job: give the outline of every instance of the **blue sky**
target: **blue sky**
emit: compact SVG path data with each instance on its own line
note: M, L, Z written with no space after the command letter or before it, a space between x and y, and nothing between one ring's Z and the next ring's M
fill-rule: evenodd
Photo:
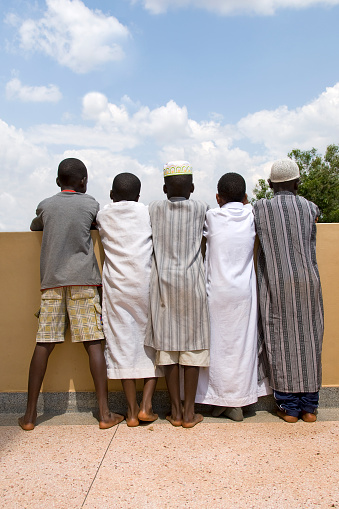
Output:
M168 160L185 159L193 164L196 190L192 198L202 199L214 206L217 179L226 171L237 171L246 178L249 195L259 177L267 178L272 161L285 156L293 148L309 149L316 146L323 153L329 143L339 143L339 32L339 0L118 0L114 1L74 0L14 0L7 2L0 0L1 16L0 46L1 56L0 87L0 138L1 182L0 231L27 230L40 200L58 191L55 180L58 162L66 157L79 157L89 169L89 191L103 206L109 201L109 189L114 176L123 171L135 172L142 180L141 200L146 203L154 199L162 199L162 167Z

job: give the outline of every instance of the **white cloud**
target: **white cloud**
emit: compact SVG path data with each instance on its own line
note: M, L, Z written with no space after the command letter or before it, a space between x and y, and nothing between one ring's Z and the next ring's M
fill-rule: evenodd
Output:
M7 124L0 120L0 152L1 162L0 185L0 231L29 230L30 219L34 215L37 202L45 196L52 193L55 181L56 171L50 166L54 159L47 149L28 141L26 134L21 130Z
M193 164L196 190L193 196L197 199L203 199L213 206L217 181L224 172L233 171L240 173L246 178L249 195L259 177L266 178L273 160L285 156L292 148L309 149L315 146L323 154L328 144L339 143L339 82L333 87L328 88L310 103L293 110L284 106L272 111L264 110L243 118L233 125L225 125L221 120L198 122L190 117L186 107L178 105L173 101L152 110L144 106L138 107L124 96L120 105L110 103L107 97L97 92L92 92L83 98L83 115L88 125L36 125L25 131L16 129L0 121L0 156L2 163L0 178L1 201L0 210L0 229L9 230L27 229L38 201L56 192L55 178L58 163L65 157L78 157L84 161L89 171L89 192L103 205L109 201L109 191L113 177L124 170L138 174L142 182L142 201L146 203L152 200L162 198L162 167L167 160L180 159L188 160Z
M6 95L8 99L17 99L23 102L57 102L63 97L59 89L56 85L51 84L47 86L29 86L23 85L19 79L14 78L6 84Z
M237 125L240 134L254 143L263 144L273 156L289 151L293 148L308 149L314 146L323 152L329 143L338 142L339 138L339 82L334 87L330 87L317 98L308 104L294 110L290 110L284 105L273 111L264 110L248 116L240 120Z
M42 18L38 20L28 19L21 24L19 31L21 46L24 50L41 52L58 61L60 65L65 66L77 73L86 73L107 62L120 60L125 56L120 43L128 37L129 33L128 29L119 22L115 17L106 15L99 10L91 10L80 0L46 0L47 9Z
M160 14L165 12L169 9L194 7L208 10L223 15L242 14L273 15L278 9L287 8L291 8L295 9L306 8L315 5L331 6L339 4L339 0L130 0L134 3L140 1L148 11L154 14Z
M117 105L110 103L106 97L100 93L92 92L85 95L83 99L83 115L85 119L90 119L94 122L97 129L100 129L107 133L114 132L124 133L129 136L133 136L137 140L137 144L141 143L146 139L152 138L156 144L160 145L181 139L182 141L194 138L198 140L200 136L203 141L207 135L207 137L215 135L220 131L220 124L214 121L198 123L188 118L187 108L178 106L173 100L169 101L165 106L161 106L152 110L145 106L140 106L138 110L130 116L128 112L128 102L124 96L122 105Z

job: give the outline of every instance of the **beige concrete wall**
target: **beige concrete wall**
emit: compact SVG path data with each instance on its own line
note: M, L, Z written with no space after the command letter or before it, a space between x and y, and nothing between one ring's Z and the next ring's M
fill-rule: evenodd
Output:
M39 308L40 303L39 276L39 258L42 232L26 232L24 233L0 233L1 264L0 273L2 288L0 296L1 335L0 378L0 392L25 392L27 388L28 369L35 342L37 319L34 314ZM338 311L339 295L339 224L319 224L317 249L319 266L323 288L325 308L325 333L323 353L323 386L339 386L339 349L338 332L339 315ZM51 356L43 386L44 392L87 391L94 390L88 366L87 355L82 345L71 343L67 333L65 344L57 345ZM95 252L102 267L103 253L97 232L93 232ZM121 390L120 381L109 381L109 390ZM161 378L158 388L165 389L165 382Z
M323 370L323 386L339 386L339 293L339 223L333 224L318 224L317 229L317 256L323 292L325 316L325 329L322 360Z

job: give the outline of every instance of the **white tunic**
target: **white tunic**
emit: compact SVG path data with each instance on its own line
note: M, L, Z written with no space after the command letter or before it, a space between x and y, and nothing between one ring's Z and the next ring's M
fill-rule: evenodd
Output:
M129 201L122 201L109 204L97 214L97 223L105 253L102 278L103 288L103 301L102 310L103 324L106 341L105 353L108 379L146 378L155 376L155 352L153 348L144 346L145 335L148 316L149 294L149 287L152 252L152 235L148 207L140 203Z
M206 269L206 284L211 324L210 368L200 368L199 380L195 402L230 407L239 407L251 404L258 400L257 364L257 307L256 280L253 257L255 234L254 218L251 205L244 205L238 202L233 202L207 212L204 233L207 240L205 265Z

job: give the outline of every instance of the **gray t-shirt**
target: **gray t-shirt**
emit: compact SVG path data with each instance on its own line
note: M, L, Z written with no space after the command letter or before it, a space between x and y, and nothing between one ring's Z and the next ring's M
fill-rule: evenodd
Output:
M96 258L94 254L93 245L90 233L90 229L99 209L99 204L92 196L77 192L65 191L57 194L40 202L36 210L37 217L33 219L30 228L34 231L43 231L40 262L41 289L75 285L101 285L101 277Z

